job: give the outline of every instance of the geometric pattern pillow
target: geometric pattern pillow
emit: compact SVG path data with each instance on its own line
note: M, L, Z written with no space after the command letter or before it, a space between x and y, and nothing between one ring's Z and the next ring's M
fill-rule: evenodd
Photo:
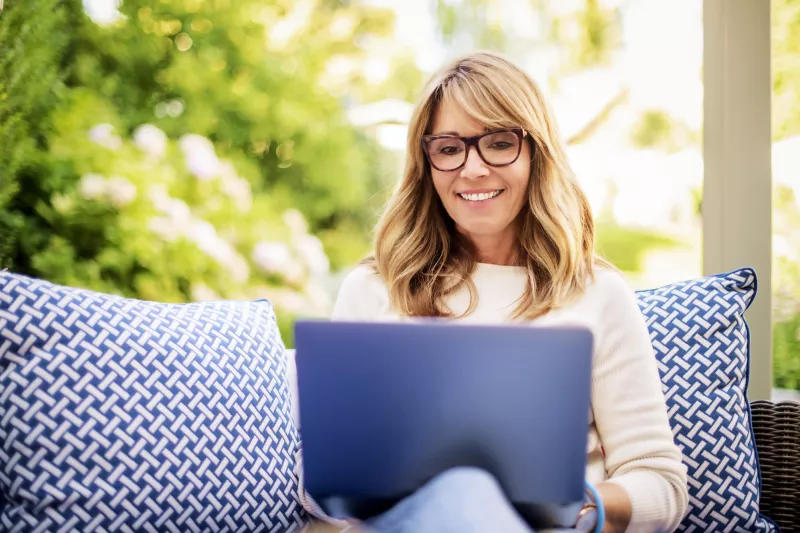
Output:
M70 288L0 271L0 492L5 500L0 513L0 531L25 532L187 532L202 531L255 532L299 531L308 518L298 502L296 460L298 437L292 418L284 356L272 306L268 301L165 304L140 301Z
M672 284L656 289L637 291L637 301L646 320L657 359L674 435L688 469L690 502L687 513L678 530L688 532L715 532L719 531L764 532L778 531L775 524L759 513L761 478L747 395L749 372L749 330L743 315L754 299L757 291L756 275L753 269L743 268L735 271Z

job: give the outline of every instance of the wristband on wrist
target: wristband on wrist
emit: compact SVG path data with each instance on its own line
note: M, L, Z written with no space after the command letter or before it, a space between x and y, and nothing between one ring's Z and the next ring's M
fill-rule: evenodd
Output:
M587 500L578 515L574 528L582 533L601 533L604 527L605 521L605 510L601 499L598 492L594 486L587 482L585 483L585 491L587 495Z

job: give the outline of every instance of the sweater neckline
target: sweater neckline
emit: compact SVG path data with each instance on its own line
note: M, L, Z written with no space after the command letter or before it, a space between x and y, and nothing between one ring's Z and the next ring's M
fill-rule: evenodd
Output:
M496 273L505 272L524 272L526 267L515 265L501 265L497 264L477 262L477 269L488 272L498 272Z
M527 270L524 266L502 265L487 263L480 263L479 261L473 274L473 279L479 279L489 283L508 281L511 279L525 279L527 276Z

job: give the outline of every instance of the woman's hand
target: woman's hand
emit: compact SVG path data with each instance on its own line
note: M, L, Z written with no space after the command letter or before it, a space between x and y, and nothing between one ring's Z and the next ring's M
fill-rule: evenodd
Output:
M632 505L629 497L625 489L615 483L603 482L596 486L603 504L605 512L605 523L603 529L603 533L624 533L630 521L632 514Z

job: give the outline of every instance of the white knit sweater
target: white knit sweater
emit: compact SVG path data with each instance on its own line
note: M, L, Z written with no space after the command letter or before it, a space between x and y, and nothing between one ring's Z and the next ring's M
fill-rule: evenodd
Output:
M538 324L584 324L593 330L595 342L592 393L592 414L588 431L588 456L587 479L594 484L608 479L626 489L632 503L633 514L627 531L633 533L669 532L675 529L685 513L688 502L686 469L672 435L654 354L644 319L638 308L634 294L620 274L606 269L597 269L595 279L582 295L566 307L555 310L536 320ZM478 294L477 307L471 314L458 320L481 323L508 322L525 287L526 275L522 268L484 264L479 264L473 278ZM366 267L358 267L345 278L335 304L332 319L337 320L401 320L390 304L386 287L379 276ZM449 297L446 303L454 313L460 314L469 307L469 293L466 288Z

